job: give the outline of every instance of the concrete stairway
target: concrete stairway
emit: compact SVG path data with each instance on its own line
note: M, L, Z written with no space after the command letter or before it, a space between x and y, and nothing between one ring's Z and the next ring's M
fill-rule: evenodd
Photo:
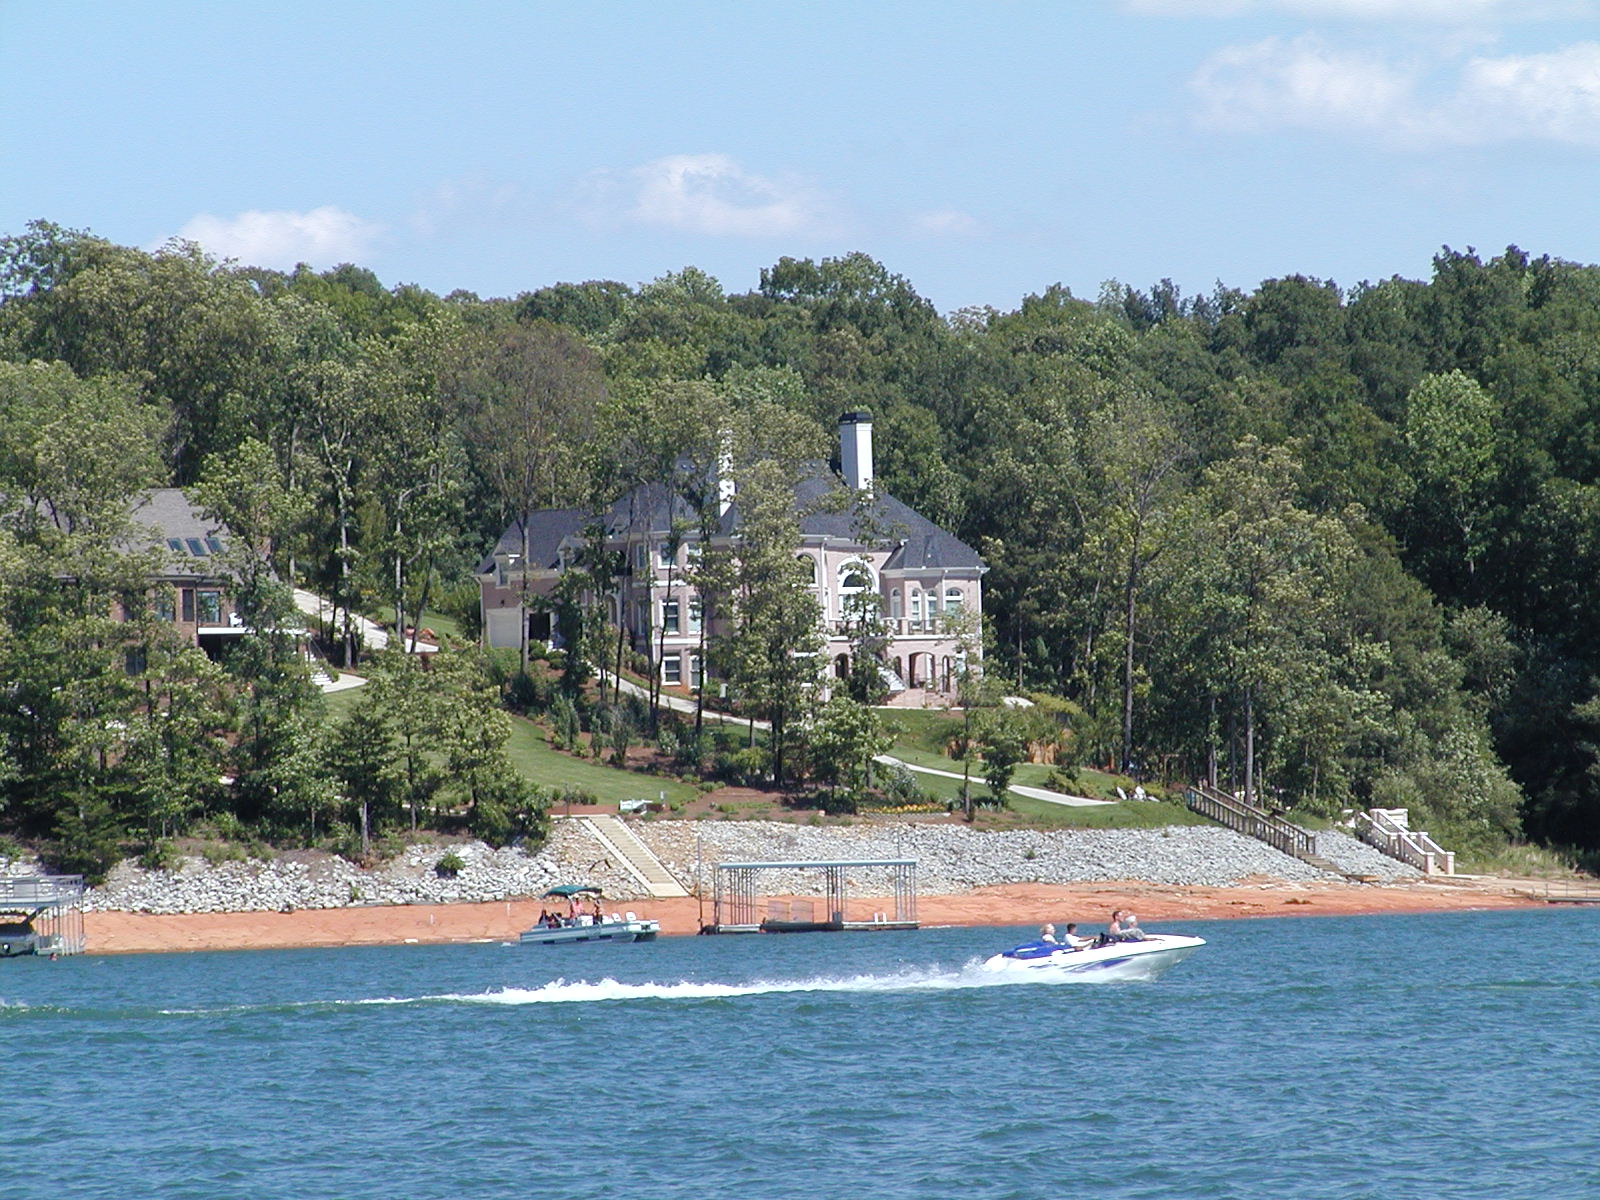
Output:
M685 897L689 894L673 877L648 847L618 817L607 815L594 815L573 818L581 822L622 868L635 877L650 896L657 898Z

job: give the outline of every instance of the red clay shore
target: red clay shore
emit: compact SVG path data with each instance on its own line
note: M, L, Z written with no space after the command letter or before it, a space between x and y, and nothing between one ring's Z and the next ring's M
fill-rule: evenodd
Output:
M1092 928L1105 922L1113 906L1132 906L1145 926L1178 921L1244 917L1389 914L1546 907L1541 884L1532 881L1459 877L1447 880L1386 884L1300 884L1269 880L1224 887L1185 887L1136 882L1061 885L1015 884L977 889L962 894L919 896L917 916L923 927L1005 925L1074 920ZM320 910L159 915L112 911L84 914L88 953L129 953L354 946L513 940L541 915L538 899L489 903L358 907ZM712 917L710 902L688 899L619 902L616 906L658 919L665 935L693 934ZM869 921L876 912L892 912L892 900L851 898L848 919Z

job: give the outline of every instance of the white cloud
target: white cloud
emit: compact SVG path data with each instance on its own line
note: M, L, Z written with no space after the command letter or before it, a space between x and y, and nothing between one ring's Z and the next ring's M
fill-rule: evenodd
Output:
M1376 55L1332 48L1314 37L1289 40L1275 39L1219 51L1197 71L1190 84L1200 103L1195 120L1206 128L1255 132L1296 129L1355 135L1398 148L1537 140L1600 146L1600 43L1580 43L1546 54L1462 59L1448 55L1430 62L1395 62Z
M1594 9L1593 0L1123 0L1124 7L1132 12L1189 17L1220 18L1279 13L1311 18L1466 25L1589 15Z
M1548 54L1471 59L1464 68L1460 88L1446 115L1459 140L1474 141L1532 138L1600 146L1600 43L1579 43Z
M717 153L670 155L631 169L596 171L588 180L586 203L591 215L713 236L764 237L825 232L830 225L830 206L813 187L795 178L770 178L748 171L728 155Z
M1196 119L1209 128L1255 131L1286 127L1329 130L1391 130L1407 122L1414 107L1415 73L1360 52L1338 50L1309 35L1289 41L1275 38L1250 45L1224 48L1202 65L1190 82L1202 105Z
M913 233L930 237L964 237L975 236L983 231L979 221L967 213L952 209L942 209L915 214L911 219Z
M280 211L248 211L226 218L207 213L196 214L178 232L177 237L198 243L215 256L236 259L245 265L289 270L301 262L323 267L363 259L382 228L334 206L324 206L306 212Z

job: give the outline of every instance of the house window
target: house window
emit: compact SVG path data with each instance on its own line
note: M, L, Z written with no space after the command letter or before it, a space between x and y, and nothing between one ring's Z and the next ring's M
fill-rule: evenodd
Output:
M795 557L803 568L803 572L810 586L816 586L818 582L817 571L817 560L811 556L806 554L800 554Z
M839 571L839 617L846 617L859 607L858 598L873 587L873 581L869 570L863 563L846 563Z
M218 539L214 537L206 537L205 543L210 553L214 555L220 555L224 552L222 545Z
M200 538L186 538L186 542L189 552L196 557L202 557L206 555L206 550Z
M681 656L675 654L662 657L662 672L663 682L669 685L677 685L681 683L681 673L682 667Z
M690 599L688 611L688 633L701 633L703 617L703 611L701 599L697 596Z
M898 588L893 588L890 594L890 614L891 618L898 619L903 616L903 607L901 590Z
M910 607L910 620L913 628L920 628L923 616L922 606L923 600L923 594L920 589L913 588L908 590Z
M662 603L662 621L664 632L668 634L678 634L680 630L680 607L678 599L664 599Z
M179 554L185 553L183 542L177 538L168 538L167 543L170 549Z
M174 597L170 591L163 589L156 592L152 598L152 610L155 617L159 620L171 622L175 619L175 610Z
M675 550L670 542L659 542L657 546L657 566L664 569L672 567L676 560Z
M698 565L702 557L703 546L699 541L686 543L685 552L686 564L692 567Z
M145 673L148 663L146 650L142 647L130 647L125 652L125 673L130 676L137 676Z
M642 543L634 546L634 567L637 572L643 572L646 567L648 549Z
M951 613L959 611L964 603L964 595L960 589L952 587L946 589L944 596L944 612Z
M195 621L195 594L193 589L186 588L181 590L181 605L182 621L191 623Z
M196 592L197 617L200 624L219 624L222 618L222 596L220 591L203 589Z
M701 655L692 653L689 657L690 685L697 690L703 686L703 664Z

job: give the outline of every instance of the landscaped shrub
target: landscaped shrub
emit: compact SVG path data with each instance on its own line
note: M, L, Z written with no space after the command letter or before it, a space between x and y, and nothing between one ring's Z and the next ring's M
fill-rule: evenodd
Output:
M746 747L717 754L712 768L714 776L725 781L743 786L754 786L764 781L770 769L770 755L763 746Z
M454 850L449 850L435 862L434 871L440 878L455 878L461 871L465 869L466 863Z
M140 858L140 866L147 870L175 870L181 862L181 856L169 839L156 839L149 844Z
M554 691L553 682L543 677L519 671L510 675L505 688L506 703L515 711L526 713L537 713L545 711L551 704Z
M555 743L559 748L572 753L577 749L580 721L578 710L570 698L564 695L557 695L552 700L549 712Z

